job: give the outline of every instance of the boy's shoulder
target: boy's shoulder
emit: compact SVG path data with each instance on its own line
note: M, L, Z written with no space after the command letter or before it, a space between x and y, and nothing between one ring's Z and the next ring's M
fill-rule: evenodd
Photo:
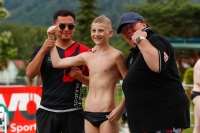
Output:
M111 46L111 47L114 53L115 52L117 54L123 54L120 50L115 48Z

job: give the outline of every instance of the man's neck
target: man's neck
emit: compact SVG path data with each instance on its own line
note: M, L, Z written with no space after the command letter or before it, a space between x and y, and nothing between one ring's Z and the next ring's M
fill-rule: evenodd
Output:
M71 46L75 41L71 40L56 40L56 45L63 49L65 49Z

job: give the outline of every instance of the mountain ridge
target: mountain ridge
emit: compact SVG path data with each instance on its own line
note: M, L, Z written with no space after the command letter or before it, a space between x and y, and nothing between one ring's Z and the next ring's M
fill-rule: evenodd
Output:
M44 26L48 26L52 24L53 22L52 16L55 11L61 9L68 9L72 11L76 14L79 10L78 5L79 7L79 0L73 0L73 2L69 0L58 0L60 1L54 0L42 0L44 1L36 0L22 0L24 1L18 0L12 1L6 0L8 1L4 1L4 6L10 13L11 14L9 18L3 20L2 23L11 23L25 25ZM130 4L134 5L138 5L145 0L140 0L139 2L136 0L122 0L118 1L112 0L106 0L102 1L99 1L96 5L101 8L99 9L101 10L94 11L99 14L104 14L110 18L113 23L113 25L116 25L119 18L123 13L127 12L125 8L124 9L124 5L130 5Z

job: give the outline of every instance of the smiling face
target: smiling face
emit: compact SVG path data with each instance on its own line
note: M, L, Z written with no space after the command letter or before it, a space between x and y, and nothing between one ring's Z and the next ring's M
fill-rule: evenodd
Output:
M58 28L57 33L57 37L58 39L67 40L71 40L73 36L75 29L74 27L71 31L71 28L70 30L68 26L74 24L72 25L76 25L74 23L74 19L70 16L58 16L57 20L56 20L55 24L59 26L61 24L65 24L66 26L66 27L62 29Z
M142 21L136 21L135 23L131 23L123 25L121 33L122 33L122 35L127 43L132 47L136 47L136 45L134 41L132 41L131 36L138 30L142 30L147 27L146 23Z
M104 23L95 23L93 22L91 26L91 37L93 41L96 45L102 45L107 44L109 43L109 39L113 34L113 30L112 30Z

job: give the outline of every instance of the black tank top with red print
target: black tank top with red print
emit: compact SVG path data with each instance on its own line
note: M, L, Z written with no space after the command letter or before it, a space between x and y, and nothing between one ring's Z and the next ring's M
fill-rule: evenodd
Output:
M83 95L82 88L82 83L79 81L71 77L69 73L71 68L59 69L53 68L50 56L50 52L47 52L43 60L42 65L40 71L40 73L43 85L42 88L42 95L41 102L40 104L44 107L51 109L60 110L64 110L76 108L82 108L82 99ZM79 54L88 51L90 48L84 45L77 42L76 42L68 48L64 50L58 47L57 48L60 58L64 58L78 55ZM77 67L85 74L88 75L88 70L87 66L83 65ZM38 46L32 55L31 59L32 61L40 49L41 47L42 46Z

